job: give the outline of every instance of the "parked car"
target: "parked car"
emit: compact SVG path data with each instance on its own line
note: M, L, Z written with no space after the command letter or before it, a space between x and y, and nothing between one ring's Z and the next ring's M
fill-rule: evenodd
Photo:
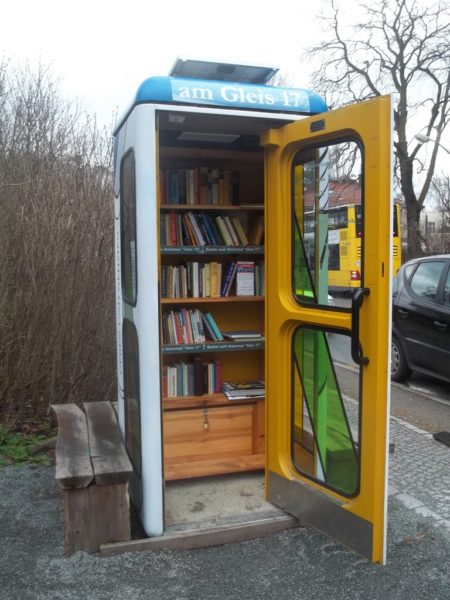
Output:
M430 375L450 382L450 254L431 256L410 260L400 268L393 282L393 321L391 355L391 378L395 381L403 381L414 371Z

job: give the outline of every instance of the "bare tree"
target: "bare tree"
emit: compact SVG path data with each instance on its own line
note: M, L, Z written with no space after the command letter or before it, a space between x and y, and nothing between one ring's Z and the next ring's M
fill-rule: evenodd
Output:
M450 10L448 2L438 2L431 7L416 0L385 0L372 4L360 1L353 13L364 15L350 27L345 27L338 0L331 0L327 14L322 16L326 29L324 41L307 51L318 66L313 73L312 82L315 89L323 94L330 105L359 101L389 93L393 93L396 167L399 186L404 197L407 213L408 251L411 256L422 254L419 224L420 214L431 185L441 138L450 118ZM419 115L425 125L422 130L434 140L430 160L420 179L417 174L423 167L418 160L419 145L412 136L418 131L410 131L410 119Z
M74 401L79 403L99 398L110 399L114 397L115 366L113 276L113 227L111 179L111 135L105 131L99 131L94 120L84 113L77 104L63 100L56 81L47 67L19 69L4 61L0 67L0 421L13 425L48 419L48 404Z
M434 200L434 212L425 212L423 222L424 242L429 253L434 254L448 253L450 250L450 177L445 174L435 175L432 180L432 188Z
M442 174L440 175L435 175L432 180L432 184L438 210L444 214L450 219L450 176L447 174Z

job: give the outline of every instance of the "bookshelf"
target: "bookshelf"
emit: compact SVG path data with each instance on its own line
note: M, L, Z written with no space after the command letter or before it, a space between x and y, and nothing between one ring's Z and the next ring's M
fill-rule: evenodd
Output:
M159 195L161 352L164 423L164 471L166 480L191 478L261 469L264 465L264 398L248 398L229 400L221 390L221 382L264 379L264 242L263 238L264 196L263 154L258 151L241 151L170 147L161 145L159 159ZM220 334L227 331L248 330L261 334L259 338L248 340L211 339L216 329L208 329L203 316L210 315ZM203 333L203 339L194 339Z

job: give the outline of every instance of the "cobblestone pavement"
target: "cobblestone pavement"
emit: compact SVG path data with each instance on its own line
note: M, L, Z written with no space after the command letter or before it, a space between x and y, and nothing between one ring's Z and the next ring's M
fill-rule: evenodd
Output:
M414 510L420 515L433 518L440 525L445 525L450 531L450 448L444 444L435 440L432 435L400 419L392 417L390 439L395 443L395 451L390 455L389 478L389 495L394 496L407 507Z

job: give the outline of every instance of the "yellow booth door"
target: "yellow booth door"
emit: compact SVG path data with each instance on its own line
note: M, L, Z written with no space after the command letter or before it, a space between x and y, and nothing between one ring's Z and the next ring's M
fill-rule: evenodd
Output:
M375 562L385 562L389 396L390 302L392 227L391 173L391 98L386 96L296 122L264 133L260 138L265 150L266 186L266 301L267 493L270 501ZM337 298L330 295L328 273L345 267L349 242L344 237L357 213L358 218L360 286ZM359 206L358 210L348 210L348 206Z

